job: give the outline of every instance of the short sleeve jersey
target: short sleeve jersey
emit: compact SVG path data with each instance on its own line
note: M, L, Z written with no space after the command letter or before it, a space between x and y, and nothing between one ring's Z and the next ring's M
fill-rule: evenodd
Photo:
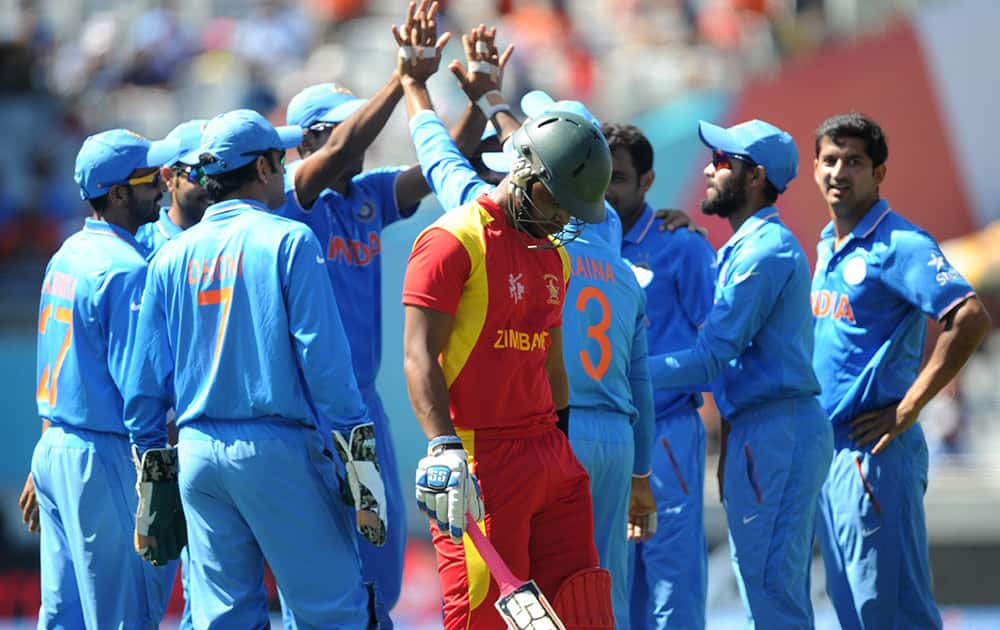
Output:
M388 167L370 170L355 176L348 185L347 193L343 195L329 189L324 190L308 212L302 209L292 191L295 163L290 166L286 175L287 204L278 212L281 216L301 221L310 226L320 242L327 260L326 269L339 306L341 319L350 341L354 369L360 388L373 388L378 371L381 357L381 233L384 227L413 213L417 207L399 209L394 195L397 176L407 167Z
M821 402L834 424L845 423L861 413L899 402L915 380L921 364L926 332L925 315L938 320L975 292L945 258L933 237L891 210L886 200L880 200L866 214L839 248L834 251L835 231L832 223L822 231L811 295L815 326L815 348L813 364L822 387Z
M449 392L451 418L457 429L509 430L556 422L555 411L545 365L551 342L549 329L560 326L569 273L568 259L563 249L527 249L526 242L543 243L511 228L501 208L485 195L473 202L445 214L418 236L411 252L403 288L403 304L428 308L455 316L453 327L440 359Z

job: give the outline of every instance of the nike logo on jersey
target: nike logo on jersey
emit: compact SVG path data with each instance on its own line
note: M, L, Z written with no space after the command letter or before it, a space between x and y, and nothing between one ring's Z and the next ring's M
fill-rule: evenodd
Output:
M870 529L866 528L862 528L862 538L866 538L872 535L881 529L881 525Z
M130 310L134 312L138 312L140 310L141 306L141 302L137 303L135 302L131 302L130 305Z
M316 261L317 263L322 265L326 263L326 260L320 256L316 256Z
M823 290L819 291L813 291L811 294L811 301L814 317L819 318L830 318L834 320L845 319L854 325L855 319L849 297L845 294L839 294L835 291Z
M758 275L758 272L752 271L748 271L743 273L733 275L730 284L734 285L742 282L754 275Z
M744 516L742 520L743 524L745 525L751 522L759 517L759 514L755 514L748 516Z

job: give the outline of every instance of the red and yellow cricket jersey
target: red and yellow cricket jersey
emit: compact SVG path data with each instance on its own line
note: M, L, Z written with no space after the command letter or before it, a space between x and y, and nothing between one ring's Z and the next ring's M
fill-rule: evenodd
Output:
M527 249L525 242L546 243L519 232L509 225L502 209L486 195L471 203L448 212L419 235L411 252L403 288L403 304L428 308L455 316L454 325L440 358L449 391L451 417L456 429L493 430L517 429L555 422L554 408L545 363L551 343L549 329L561 326L561 312L570 271L569 262L563 249Z

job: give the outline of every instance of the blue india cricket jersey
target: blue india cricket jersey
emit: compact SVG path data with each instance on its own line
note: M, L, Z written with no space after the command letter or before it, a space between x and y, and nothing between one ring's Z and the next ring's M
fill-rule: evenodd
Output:
M933 237L891 210L887 201L881 199L866 214L838 249L834 251L835 230L832 222L824 229L818 247L818 258L812 285L812 305L815 322L816 347L812 363L823 389L819 400L835 424L847 422L863 412L888 406L900 401L917 376L924 348L926 328L925 314L939 320L961 302L974 294L973 289L945 259Z
M137 231L135 239L146 252L147 259L151 259L163 244L180 234L184 231L172 221L168 215L169 207L161 207L158 220L141 226Z
M146 271L144 254L131 234L124 229L101 220L87 218L83 229L67 239L49 262L43 282L39 314L36 399L40 416L53 422L96 431L124 434L122 394L133 344Z
M646 313L649 324L647 331L650 356L655 356L688 348L693 345L698 332L712 305L715 277L715 253L706 239L688 230L660 231L659 227L663 220L656 220L654 210L646 204L639 218L624 238L622 254L633 266L647 296ZM662 418L678 409L701 406L701 395L696 387L686 390L654 389L654 400L657 417Z
M326 259L313 233L302 224L271 215L265 206L244 199L210 205L201 222L164 245L151 263L135 343L144 352L137 356L127 384L126 419L134 442L144 449L165 444L164 414L171 405L177 410L177 426L199 419L284 421L346 428L367 417L351 367L350 352L326 273Z
M408 167L389 167L369 170L352 178L345 196L326 188L308 211L301 208L293 192L293 175L297 162L288 166L286 174L287 203L277 213L282 216L304 222L312 228L325 252L328 276L340 309L340 317L349 339L355 374L360 388L373 388L380 364L381 352L381 231L390 224L413 214L417 206L399 209L395 194L396 178Z
M649 380L646 323L646 297L633 272L615 249L598 235L585 233L565 246L570 260L571 277L566 296L563 321L564 359L570 384L570 405L576 407L609 411L630 417L636 432L636 445L633 472L643 475L650 470L650 445L654 420L653 395Z
M812 396L819 394L819 385L812 368L813 324L809 298L809 273L807 260L795 237L781 222L776 207L766 207L749 217L719 251L717 258L717 276L713 306L692 348L655 357L651 362L651 375L654 387L689 387L709 382L722 417L728 418L766 402Z

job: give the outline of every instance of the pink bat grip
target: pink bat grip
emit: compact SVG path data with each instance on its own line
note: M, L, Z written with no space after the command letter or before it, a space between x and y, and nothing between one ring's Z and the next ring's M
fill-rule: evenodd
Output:
M492 574L497 581L501 591L500 596L504 597L523 584L524 580L519 580L510 570L491 543L480 530L477 524L467 512L467 533Z

